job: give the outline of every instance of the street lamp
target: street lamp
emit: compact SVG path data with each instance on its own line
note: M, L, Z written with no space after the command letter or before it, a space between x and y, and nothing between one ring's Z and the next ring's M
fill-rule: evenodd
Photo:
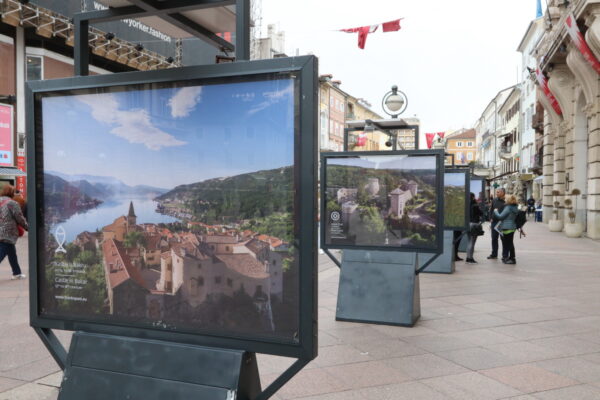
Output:
M398 86L394 85L390 92L386 93L383 99L382 103L382 107L384 111L393 118L396 118L405 111L408 103L408 99L404 93L398 90Z

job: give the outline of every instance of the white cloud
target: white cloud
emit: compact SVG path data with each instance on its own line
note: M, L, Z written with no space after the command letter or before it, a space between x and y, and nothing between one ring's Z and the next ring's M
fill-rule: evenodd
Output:
M137 109L126 111L119 110L119 104L115 97L111 94L77 95L77 99L91 108L93 118L100 122L114 126L109 132L124 139L132 143L137 143L145 145L148 149L157 151L164 147L180 146L187 143L177 139L172 135L159 129L153 125L150 116L146 110L141 109Z
M247 113L248 115L252 115L267 108L272 105L277 103L283 99L293 94L293 85L289 84L288 86L282 89L278 90L263 92L262 95L266 100L259 103L250 109Z
M186 87L178 90L176 94L168 101L168 104L171 109L171 115L175 118L179 118L188 116L201 99L202 87Z

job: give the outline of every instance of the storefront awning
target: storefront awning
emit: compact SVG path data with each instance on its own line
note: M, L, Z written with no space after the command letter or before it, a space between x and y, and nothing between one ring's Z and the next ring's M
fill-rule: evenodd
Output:
M534 182L540 182L540 184L543 180L543 175L541 175L533 179Z
M14 167L0 167L0 176L26 176L26 173Z

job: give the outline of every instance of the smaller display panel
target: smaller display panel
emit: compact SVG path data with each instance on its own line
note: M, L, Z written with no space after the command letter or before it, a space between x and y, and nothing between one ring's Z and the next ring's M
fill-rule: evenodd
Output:
M470 192L475 194L476 200L478 203L485 202L484 181L483 179L471 176L470 181Z
M397 151L399 152L330 153L322 155L322 209L324 224L322 235L322 243L329 248L373 248L409 251L437 252L441 248L440 244L443 210L442 171L442 153L437 151Z
M444 176L444 229L462 230L467 228L469 220L468 208L469 186L469 177L468 170L450 169L446 169Z

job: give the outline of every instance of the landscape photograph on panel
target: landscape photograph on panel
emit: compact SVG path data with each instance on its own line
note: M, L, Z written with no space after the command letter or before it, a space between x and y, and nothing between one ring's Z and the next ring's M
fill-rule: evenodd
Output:
M436 248L437 214L437 159L435 155L396 155L369 155L338 157L325 157L325 242L326 246L369 246L397 248L416 248L431 249Z
M41 227L38 242L40 277L40 315L117 323L237 337L270 338L295 344L299 327L299 258L294 246L294 178L296 94L295 79L281 78L188 86L166 83L53 93L38 100L42 118L36 128L43 139L40 220Z
M452 172L446 171L444 174L444 228L466 228L466 207L467 195L466 191L467 185L467 172Z

